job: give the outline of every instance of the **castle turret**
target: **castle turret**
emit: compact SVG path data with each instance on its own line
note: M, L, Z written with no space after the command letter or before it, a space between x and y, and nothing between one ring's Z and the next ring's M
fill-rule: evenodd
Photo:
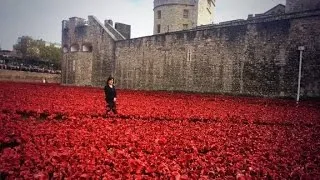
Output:
M126 24L116 22L115 25L115 29L123 35L126 39L130 39L131 37L131 26Z
M211 24L213 20L215 4L215 0L154 0L154 34L190 29L200 25Z
M286 10L285 8L286 13L300 12L303 11L315 10L320 9L320 0L286 0Z
M130 38L131 31L131 26L121 23L116 22L114 28L112 20L105 20L103 25L95 16L88 16L88 19L85 19L77 17L73 17L62 21L62 46L63 55L61 64L62 70L62 84L84 85L89 86L103 86L105 83L105 77L112 75L115 70L115 55L114 50L116 41Z

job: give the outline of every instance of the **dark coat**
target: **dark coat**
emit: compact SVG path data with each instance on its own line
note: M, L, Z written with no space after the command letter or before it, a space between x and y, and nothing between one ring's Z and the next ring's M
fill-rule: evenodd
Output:
M115 85L114 87L113 85L111 89L109 85L107 85L104 87L105 97L106 101L109 102L113 102L114 100L115 97L116 99L116 90Z

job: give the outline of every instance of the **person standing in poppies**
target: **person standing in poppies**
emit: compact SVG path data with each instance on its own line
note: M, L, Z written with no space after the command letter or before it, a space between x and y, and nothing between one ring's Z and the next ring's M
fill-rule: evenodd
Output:
M106 113L108 114L111 110L114 114L117 114L116 105L116 97L117 97L116 93L116 89L114 85L114 79L113 77L109 77L104 88L105 95L105 99L107 104L107 109Z

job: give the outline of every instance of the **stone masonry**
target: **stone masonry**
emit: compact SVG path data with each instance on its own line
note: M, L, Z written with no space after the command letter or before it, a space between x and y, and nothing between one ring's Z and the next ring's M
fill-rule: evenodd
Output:
M75 17L71 18L67 21L63 21L62 34L62 42L64 51L62 65L62 84L71 84L85 86L102 86L105 82L106 77L114 74L115 64L115 41L126 39L123 35L109 23L102 24L93 16L89 16L87 21L84 19ZM131 28L123 23L117 26L123 31L128 33L124 34L129 38L130 34L127 30Z
M297 84L299 55L298 46L304 45L307 49L304 53L302 88L303 95L314 96L319 96L320 84L319 60L320 56L320 11L269 17L244 21L240 23L213 26L189 31L183 31L116 42L116 75L119 87L131 89L164 90L222 93L255 95L260 96L295 96Z
M320 9L320 1L318 0L286 0L286 13L291 13L305 11L311 10L315 10Z
M154 0L154 34L164 33L169 32L184 30L194 28L201 25L212 24L214 15L215 5L215 0Z
M114 75L119 89L183 91L261 96L272 97L295 97L297 90L299 59L298 46L304 46L301 88L301 95L307 97L320 97L320 10L314 9L300 12L280 13L273 15L260 15L255 17L251 16L246 20L240 20L211 25L202 26L189 30L167 33L132 39L127 39L113 28L104 26L93 17L89 16L86 34L80 38L79 35L74 35L70 30L74 27L70 24L72 17L68 22L69 33L65 33L63 39L67 48L71 50L74 43L80 47L84 44L92 47L92 52L77 51L64 53L62 82L66 84L100 86L109 75ZM83 31L77 29L75 34Z

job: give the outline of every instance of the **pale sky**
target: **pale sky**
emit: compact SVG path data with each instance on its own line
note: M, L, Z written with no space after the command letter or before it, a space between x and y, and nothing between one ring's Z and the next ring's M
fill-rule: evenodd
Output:
M37 39L42 39L51 42L61 43L61 21L75 16L87 19L88 15L94 15L102 22L106 19L111 19L115 22L119 22L131 25L132 33L132 38L152 35L153 31L153 0L0 0L0 45L2 49L11 50L13 45L19 36L27 35ZM238 19L246 19L249 14L256 14L265 12L278 4L285 4L285 0L216 0L216 13L214 19L214 23Z

